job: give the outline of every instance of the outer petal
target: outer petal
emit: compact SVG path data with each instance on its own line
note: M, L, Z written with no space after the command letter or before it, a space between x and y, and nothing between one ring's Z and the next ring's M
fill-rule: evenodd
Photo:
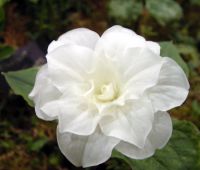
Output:
M166 145L170 138L172 134L172 122L170 116L167 112L162 112L160 111L156 113L154 119L153 127L148 137L149 140L155 148L159 148L159 149L163 148Z
M35 84L33 89L29 95L29 97L33 100L35 104L35 108L36 114L39 118L46 120L52 120L56 118L58 113L58 109L57 109L56 105L51 105L52 101L57 100L61 95L61 94L56 87L53 86L53 84L49 78L47 67L47 65L43 65L45 66L42 66L37 74ZM46 104L50 105L48 106L54 109L52 110L51 108L50 112L44 113L41 109L41 107L45 106Z
M52 52L47 55L48 68L50 76L52 80L58 89L63 92L67 89L69 85L75 86L85 82L85 79L87 79L87 74L92 68L92 64L94 59L93 55L93 51L88 48L83 47L76 45L70 45L66 46L62 46L58 48Z
M150 102L145 100L136 101L132 100L134 101L127 102L124 106L118 107L116 106L112 108L103 114L105 114L105 115L100 122L100 126L102 130L102 131L105 135L114 137L135 145L140 148L143 148L145 144L146 139L151 130L152 126L153 118L153 111Z
M48 48L48 53L63 45L69 45L71 44L83 46L92 49L94 49L95 45L99 38L99 35L95 32L85 28L79 28L66 32L65 34L61 35L57 41L52 41Z
M144 159L149 157L153 155L156 149L159 148L159 149L165 146L169 139L172 133L172 124L171 119L167 112L157 112L155 115L154 124L153 122L153 127L146 141L145 145L142 149L130 144L126 142L120 142L116 147L117 150L127 156L134 159Z
M136 34L136 33L129 29L116 25L117 26L114 26L105 31L99 40L95 49L95 50L97 53L97 55L101 56L103 52L107 54L105 55L111 58L114 58L122 56L126 50L127 49L131 47L144 47L148 48L157 54L159 54L159 46L158 44L146 41L143 37Z
M178 64L174 63L176 62L171 59L166 57L163 59L164 63L161 69L158 82L157 85L149 89L147 92L156 110L166 111L177 106L181 105L185 100L188 94L189 84L185 74Z
M47 53L49 53L53 51L62 46L66 45L70 45L75 44L73 42L69 41L60 41L56 40L58 41L53 40L49 45L47 51Z
M68 132L73 133L79 135L88 135L92 134L95 130L97 126L99 120L99 116L98 111L95 106L91 105L89 105L85 99L80 97L78 97L69 93L73 93L74 92L67 91L65 95L67 96L61 98L58 100L48 104L51 104L49 105L47 104L43 107L40 109L45 113L51 112L50 111L54 108L51 108L51 105L55 105L54 106L59 108L58 118L58 122L59 132L61 133Z
M155 151L155 149L152 145L149 140L147 140L144 147L143 148L139 148L136 146L132 144L125 142L121 141L115 148L116 150L129 157L133 159L144 159L149 157L153 155Z
M159 77L159 73L163 63L161 57L157 55L147 48L129 48L122 59L120 60L121 66L119 66L123 73L123 81L125 85L124 87L125 93L127 93L130 98L141 96L146 89L155 86L157 82Z
M119 59L121 64L119 66L120 70L124 72L124 76L125 76L127 80L128 78L133 76L148 68L153 66L156 65L161 62L162 58L158 55L157 55L147 48L141 48L137 47L135 48L130 48L125 52L124 56L120 57Z
M85 167L94 166L102 163L109 159L111 155L113 148L120 142L117 139L104 136L98 129L94 134L93 134L89 136L82 136L76 135L69 133L60 133L58 129L57 132L57 138L59 147L61 151L66 157L66 158L76 166L81 166Z
M160 45L158 43L150 41L147 41L146 44L149 49L151 49L151 51L158 55L160 55Z
M114 58L118 56L122 56L126 49L130 47L133 47L144 46L145 42L145 39L142 37L136 34L132 31L130 30L117 25L118 26L114 26L105 31L99 40L96 46L95 50L100 57L104 52L109 58Z

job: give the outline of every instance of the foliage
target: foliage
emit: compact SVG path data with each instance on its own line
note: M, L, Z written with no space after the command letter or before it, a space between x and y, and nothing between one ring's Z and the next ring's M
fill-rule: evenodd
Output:
M109 3L108 7L109 15L112 18L117 22L115 23L127 23L127 24L137 20L139 16L142 12L143 7L142 2L143 1L137 0L125 0L127 1L119 0L111 0Z
M183 14L182 13L182 9L178 3L173 0L161 0L163 1L157 0L146 0L146 7L149 12L161 25L165 25L171 21L180 19L181 18Z
M145 7L148 12L156 19L158 23L164 26L170 22L177 20L179 20L183 15L182 9L180 5L175 1L173 0L162 0L164 1L156 0L145 0L145 6L142 4L144 3L140 0L130 0L126 1L120 0L110 0L108 6L109 16L113 18L117 23L121 24L123 23L130 24L130 22L136 21L140 15L143 11L143 8Z
M10 0L0 0L0 30L2 30L4 25L5 16L4 5Z
M0 61L2 61L9 58L14 52L15 51L14 48L11 47L6 45L1 45L0 43Z
M33 105L31 100L28 97L28 95L32 89L34 84L36 74L38 69L36 68L31 68L27 69L18 71L15 71L4 73L3 74L5 77L8 83L13 90L15 94L20 95L28 102L28 104L32 106Z
M44 145L48 142L48 139L45 137L41 138L40 138L36 140L32 141L29 142L28 146L29 150L34 151L40 151Z
M2 61L9 58L14 52L15 51L14 48L8 45L2 44L0 42L0 61ZM3 29L5 24L5 12L4 7L7 2L9 2L9 0L0 0L0 33Z
M161 56L165 57L169 57L176 61L182 68L185 72L188 77L189 75L189 70L187 65L184 61L179 54L178 50L176 48L173 44L172 42L160 42L161 50Z
M198 0L190 0L191 2L191 4L195 5L199 5L200 7L200 1Z
M60 33L66 29L66 26L70 21L71 23L70 19L67 19L67 16L71 14L71 11L77 10L78 11L86 11L85 5L79 1L69 0L58 0L60 1L54 0L31 0L25 1L21 4L19 4L19 5L22 9L24 5L27 7L25 11L26 15L30 17L32 22L31 23L30 32L29 32L32 38L37 39L35 38L41 39L48 38L46 39L51 39L51 40L57 37Z
M5 16L4 11L2 7L0 7L0 30L3 28Z

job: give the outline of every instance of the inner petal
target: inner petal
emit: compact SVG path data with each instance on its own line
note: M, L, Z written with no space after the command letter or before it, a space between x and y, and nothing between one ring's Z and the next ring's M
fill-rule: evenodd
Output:
M92 92L90 98L95 104L100 105L107 103L112 102L117 99L120 95L121 91L121 84L120 82L121 76L114 64L113 61L110 60L104 56L103 56L100 58L98 57L93 71L90 75L90 79L93 83L94 87Z
M113 83L108 83L110 84L103 84L100 88L95 96L96 96L96 99L102 102L106 102L111 101L117 98L118 94L118 92L116 88L114 87Z

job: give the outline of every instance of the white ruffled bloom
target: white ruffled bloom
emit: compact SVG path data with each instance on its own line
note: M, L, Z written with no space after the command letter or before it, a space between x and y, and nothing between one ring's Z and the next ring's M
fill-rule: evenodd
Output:
M142 37L130 30L119 26L114 26L105 31L101 37L96 33L88 29L82 28L76 29L68 32L59 37L58 41L54 41L48 46L47 63L39 71L36 77L35 85L29 96L35 102L35 110L38 117L45 120L51 120L58 119L57 138L59 147L62 153L76 166L81 166L85 167L97 165L106 161L111 155L113 148L132 159L143 159L149 157L154 154L155 150L164 147L170 138L172 131L172 123L169 115L166 111L182 104L188 95L189 83L182 69L170 58L160 56L160 47L156 42L147 41Z

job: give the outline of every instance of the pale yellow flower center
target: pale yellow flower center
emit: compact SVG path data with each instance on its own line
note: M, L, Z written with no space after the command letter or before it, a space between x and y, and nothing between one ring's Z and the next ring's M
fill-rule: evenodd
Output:
M115 100L118 96L118 90L114 87L113 83L109 83L107 84L103 84L95 95L96 99L101 102L107 102Z

